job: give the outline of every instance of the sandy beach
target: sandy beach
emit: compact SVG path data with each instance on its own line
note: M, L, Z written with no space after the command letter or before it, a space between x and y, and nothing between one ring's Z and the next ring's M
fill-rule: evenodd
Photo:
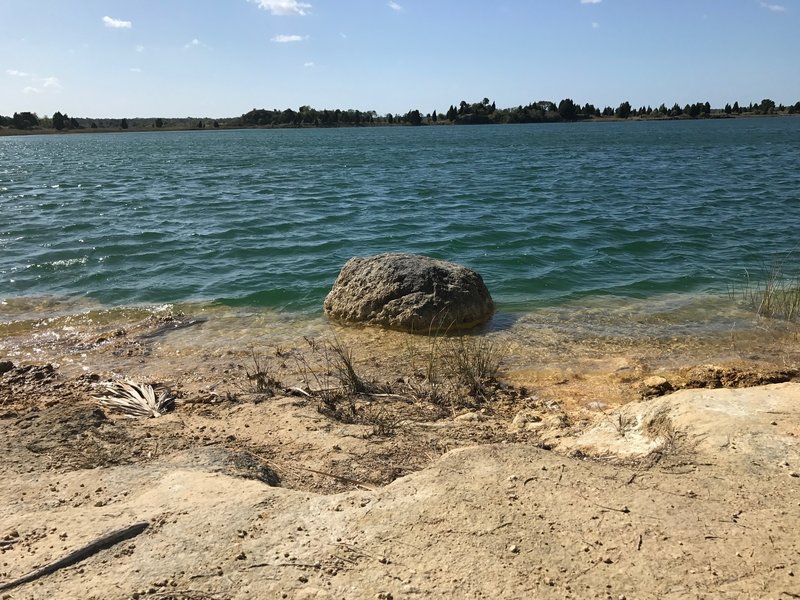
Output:
M436 397L425 384L426 363L446 358L448 341L366 328L342 328L320 319L288 320L277 315L215 313L187 314L165 307L160 311L66 317L6 327L0 393L3 447L0 522L0 582L9 582L115 530L146 520L146 530L50 574L3 592L3 598L263 598L522 598L791 597L799 593L800 555L795 534L800 511L800 429L797 332L791 325L758 321L723 340L592 337L540 322L536 343L509 324L466 340L498 355L500 369L476 395L453 387ZM176 398L174 410L157 419L131 419L97 405L103 382L121 378L168 386ZM339 386L335 347L349 349L355 371L373 387L363 394L324 394Z

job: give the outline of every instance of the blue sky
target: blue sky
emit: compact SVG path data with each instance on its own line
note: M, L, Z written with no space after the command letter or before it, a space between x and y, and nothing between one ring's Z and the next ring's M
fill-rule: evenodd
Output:
M637 106L709 101L715 108L734 101L747 104L767 97L785 105L800 101L800 0L459 0L75 0L1 0L0 5L0 115L29 110L45 116L60 111L76 117L234 117L254 108L349 108L401 114L415 108L425 113L488 97L502 107L566 98L614 108L626 100Z

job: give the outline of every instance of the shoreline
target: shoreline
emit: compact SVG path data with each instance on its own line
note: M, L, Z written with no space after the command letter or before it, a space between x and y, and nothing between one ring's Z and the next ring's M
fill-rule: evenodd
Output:
M521 124L536 125L559 124L596 123L693 121L700 122L712 120L773 118L800 117L799 113L781 113L779 114L723 114L702 118L694 118L685 116L633 117L628 118L614 117L598 117L569 121L547 121L528 123L428 123L417 126L404 123L390 124L386 123L372 124L347 124L331 126L299 125L245 125L210 127L183 126L158 128L153 126L143 127L116 128L100 127L96 128L84 127L60 130L49 128L38 128L27 130L14 129L9 127L0 127L0 137L8 137L38 135L64 135L98 133L133 133L152 132L161 133L194 131L203 132L252 130L337 129L350 129L412 127L432 127L498 125L516 125Z
M708 364L751 371L800 369L800 347L797 324L757 317L734 303L724 306L718 298L698 297L692 303L680 296L669 295L657 299L641 300L598 298L593 302L539 308L520 313L498 313L487 326L465 333L465 340L484 340L502 350L501 376L513 386L543 390L553 398L566 391L575 397L574 407L594 401L613 407L636 399L640 382L652 376L680 377L685 370ZM330 322L320 313L289 313L255 307L234 307L215 304L189 304L124 307L104 307L70 304L67 309L51 301L38 304L35 310L7 302L0 314L0 357L18 364L54 364L72 377L91 371L106 377L125 373L154 380L176 379L169 371L202 372L207 362L230 358L242 366L253 354L307 353L311 340L326 344L334 340L352 349L355 362L363 364L370 377L388 382L409 376L407 367L440 339L456 339L460 337L433 338L369 327L345 326ZM293 372L292 386L301 383Z

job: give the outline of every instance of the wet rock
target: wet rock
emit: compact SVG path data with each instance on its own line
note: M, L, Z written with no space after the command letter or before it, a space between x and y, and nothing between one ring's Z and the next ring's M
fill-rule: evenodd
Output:
M494 309L493 300L480 275L474 271L460 265L424 256L400 253L386 253L369 257L354 257L345 264L324 303L325 313L333 320L349 323L359 323L424 334L472 328L485 322L492 316Z
M705 365L692 368L686 374L685 388L740 388L792 381L798 377L798 371L792 369L763 372L733 367L723 367L712 365Z

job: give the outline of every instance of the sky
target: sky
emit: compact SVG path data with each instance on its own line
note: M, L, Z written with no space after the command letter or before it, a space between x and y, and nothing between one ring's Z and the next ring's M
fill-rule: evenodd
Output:
M391 113L446 111L451 104L478 102L487 97L503 108L565 98L603 108L629 101L634 107L710 102L713 107L771 99L787 105L800 101L800 0L156 0L0 0L0 115L24 111L50 116L57 111L76 117L236 117L254 108L297 110L301 105Z

